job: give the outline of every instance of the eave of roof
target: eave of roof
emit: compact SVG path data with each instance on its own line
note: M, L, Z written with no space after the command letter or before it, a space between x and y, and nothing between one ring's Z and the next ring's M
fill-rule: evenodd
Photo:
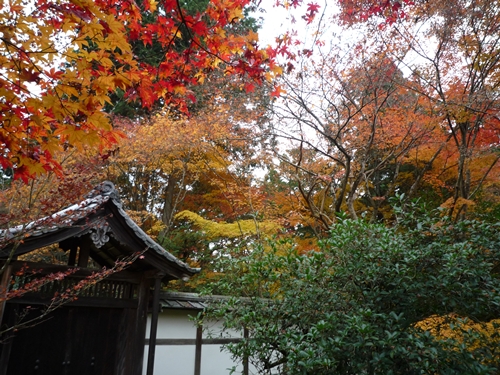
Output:
M184 269L189 275L193 275L199 272L201 270L197 268L191 268L185 263L181 261L173 255L167 251L160 245L154 241L131 219L127 214L123 208L121 202L115 197L111 197L110 200L113 203L122 219L135 235L138 238L143 242L146 248L154 251L160 256L165 258L171 262Z
M16 255L32 251L42 246L35 247L44 238L44 246L72 237L78 237L95 229L95 225L103 223L103 219L98 215L102 215L107 205L115 214L104 218L104 222L111 220L119 221L128 233L133 235L135 243L139 243L140 251L152 250L156 255L159 262L167 261L165 269L175 269L175 278L190 277L201 270L189 266L175 257L148 236L127 214L123 208L114 185L110 181L105 181L96 187L82 202L70 206L54 214L27 224L0 231L0 243L3 242L3 247L0 247L0 258L7 258L15 242L22 241L16 250ZM85 220L92 221L91 225L85 224ZM150 257L145 257L145 262Z
M230 300L231 296L215 295L204 295L202 296L196 293L164 291L160 295L160 305L162 309L193 310L204 310L210 303ZM245 301L250 301L250 298L245 297L241 297L240 300Z
M195 293L173 292L162 292L160 296L160 305L162 309L190 310L204 310L208 306L206 297L202 297Z

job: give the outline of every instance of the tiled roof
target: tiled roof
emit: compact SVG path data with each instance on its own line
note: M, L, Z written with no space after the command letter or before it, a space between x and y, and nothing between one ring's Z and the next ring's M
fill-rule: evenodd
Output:
M89 235L94 244L94 255L110 261L120 256L129 255L135 252L145 252L141 262L154 264L155 266L174 273L176 278L193 276L200 269L192 268L178 259L149 237L127 214L123 208L114 185L110 181L105 181L96 187L82 202L70 206L49 216L27 224L0 231L0 258L7 258L17 242L16 255L20 255L54 243L59 243L68 239ZM152 258L149 250L153 251L157 256Z
M208 305L208 299L212 299L215 297L202 297L195 293L171 292L163 292L160 296L160 304L163 309L172 309L195 310L201 310L205 309Z

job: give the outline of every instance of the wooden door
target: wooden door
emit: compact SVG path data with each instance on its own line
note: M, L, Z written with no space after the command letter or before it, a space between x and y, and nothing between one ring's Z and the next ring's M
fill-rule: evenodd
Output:
M117 353L117 347L123 309L78 307L70 307L68 308L61 308L53 312L50 317L30 328L19 330L11 339L7 371L7 375L104 375L112 375L116 373Z

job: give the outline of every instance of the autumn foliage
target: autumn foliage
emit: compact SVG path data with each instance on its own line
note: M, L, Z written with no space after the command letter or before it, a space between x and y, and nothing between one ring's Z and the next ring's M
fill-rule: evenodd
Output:
M168 0L35 0L26 7L26 1L14 0L0 4L0 164L3 184L0 193L0 227L7 228L48 214L76 201L95 184L105 179L115 182L128 213L151 237L180 259L203 270L195 279L170 283L168 287L196 291L220 279L213 292L257 296L254 306L242 303L225 310L222 316L237 329L262 316L251 340L234 347L242 358L264 358L263 372L274 368L306 373L452 373L473 363L477 370L463 373L498 373L498 221L500 217L500 9L496 1L338 0L334 15L314 2L276 1L274 5L292 13L303 6L294 31L277 34L273 47L259 43L258 23L248 18L248 11L267 5L255 0L174 1ZM282 308L273 309L269 296Z
M186 111L188 102L195 99L189 87L202 83L211 71L219 68L227 74L248 76L257 84L271 78L276 67L273 52L259 47L256 33L250 30L231 34L230 29L242 19L244 7L250 4L249 0L211 0L202 12L189 13L176 1L164 0L160 1L148 0L138 3L126 0L110 1L58 1L42 0L27 2L14 0L0 5L0 66L0 95L3 99L0 105L0 144L2 149L0 164L3 170L13 169L15 177L25 181L50 171L61 173L61 166L55 155L62 149L74 148L79 150L93 148L102 153L114 146L122 135L113 129L109 117L103 110L105 106L112 104L110 97L118 92L129 101L134 101L149 109L157 100L182 112ZM160 49L159 58L154 64L135 55L134 45L151 46L154 42ZM153 16L156 22L145 22L146 18Z
M409 0L339 0L339 4L342 10L341 19L344 23L349 24L360 22L365 22L372 18L380 18L383 23L392 24L398 20L406 17L408 8L414 5L415 1Z

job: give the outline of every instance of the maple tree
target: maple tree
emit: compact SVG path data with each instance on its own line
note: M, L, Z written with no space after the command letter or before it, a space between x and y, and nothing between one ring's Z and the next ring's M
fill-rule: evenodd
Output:
M399 68L390 58L387 51L356 58L356 51L341 58L340 50L325 51L317 60L311 59L303 62L304 69L297 74L282 77L287 91L280 103L273 105L278 122L270 131L291 144L284 154L282 145L277 148L276 154L281 160L280 174L291 181L296 181L295 196L317 224L313 226L316 236L328 230L335 221L337 213L345 211L354 219L363 213L369 214L372 220L379 220L390 214L387 199L405 184L411 184L410 179L404 168L411 151L428 141L436 122L425 109L425 100L405 87L406 79ZM283 127L278 124L285 122L289 125Z
M276 148L276 156L281 160L278 167L281 178L290 183L289 200L303 224L311 228L317 237L335 222L337 213L346 211L353 219L363 214L374 220L391 220L392 214L387 198L404 191L407 201L419 196L447 209L447 213L456 218L461 217L475 205L484 208L481 199L496 204L497 179L499 171L497 146L499 137L497 112L498 104L498 50L494 35L498 24L498 9L487 1L461 4L461 12L456 15L454 1L436 4L366 1L341 1L341 13L334 16L348 31L351 27L359 33L343 48L340 40L327 45L322 25L318 26L313 43L309 48L297 47L296 55L301 57L299 71L289 69L282 79L285 95L273 106L277 119L271 131L285 143ZM404 8L404 12L390 19L391 14ZM480 10L481 18L473 16Z
M0 270L0 275L4 274L13 258L15 251L29 231L29 224L43 217L48 218L43 223L48 227L59 225L55 220L51 220L49 216L61 209L82 200L84 195L103 180L102 169L102 160L91 153L91 156L68 150L60 161L65 168L63 175L59 176L53 173L49 173L32 180L27 184L19 180L9 180L8 185L0 191L0 229L8 231L17 226L16 236L2 236L0 243L0 248L11 247L10 253L2 263ZM0 291L0 302L4 302L30 291L36 291L44 285L71 275L74 271L39 275L35 270L26 268L20 271L16 277L20 278L33 279L24 287L19 289L17 284L11 286L8 290ZM52 311L70 300L67 296L76 296L82 290L92 285L94 279L107 277L110 273L117 272L130 262L125 262L112 269L104 269L84 281L77 289L68 288L66 297L62 296L55 296L50 305L33 321L22 320L9 327L8 331L29 327L35 324ZM57 246L50 246L20 257L17 260L56 264L67 264L68 254L63 253Z
M341 9L341 21L346 24L351 24L360 22L364 22L370 19L375 18L380 19L383 23L392 24L398 20L407 17L407 9L412 7L415 3L415 1L409 0L339 0L338 3Z
M237 247L258 237L263 228L270 226L265 222L264 197L252 174L264 161L261 152L261 139L255 132L255 126L266 120L265 109L267 87L257 88L250 94L245 91L246 80L212 75L197 90L206 93L206 97L192 111L190 117L179 116L174 113L159 113L148 123L135 124L131 122L122 122L122 128L130 137L119 144L119 152L108 157L107 178L115 181L128 212L145 231L176 256L194 266L203 268L202 274L187 283L180 283L183 289L195 288L214 275L213 270L217 268L217 259L224 254L237 254ZM219 229L218 235L207 227Z
M47 173L32 180L27 184L20 180L7 179L4 188L0 190L0 228L4 229L18 225L21 225L56 212L65 207L73 204L77 201L81 201L83 196L105 179L104 169L106 161L92 152L86 153L74 150L58 153L58 161L65 170L61 175L53 173Z
M249 76L257 85L271 78L277 70L274 50L259 48L256 33L250 30L230 34L226 31L243 18L243 10L251 1L212 0L202 10L189 13L176 1L165 0L159 1L150 0L137 4L128 0L72 1L54 1L40 0L25 3L20 0L15 0L1 5L0 50L0 94L4 99L1 104L1 117L0 142L3 151L0 155L0 165L3 170L13 169L15 178L27 180L50 171L60 173L61 167L55 154L63 148L73 147L80 150L90 146L102 152L114 146L121 134L113 128L103 108L112 103L111 96L120 93L127 100L139 102L142 107L149 108L158 100L181 111L186 111L188 100L195 100L188 87L201 83L212 70L221 69L228 74ZM136 58L132 46L135 42L150 47L154 42L161 47L159 59L154 63ZM154 15L156 22L143 22L146 15ZM174 48L182 38L184 48Z
M488 1L460 2L444 1L436 5L420 2L408 3L406 17L401 17L388 26L381 27L379 19L367 17L360 19L367 32L372 34L379 47L389 51L391 58L403 66L408 77L407 86L417 95L428 100L428 111L440 121L434 132L435 146L422 151L420 169L427 169L425 179L441 191L445 207L451 215L462 218L483 190L494 190L494 182L498 173L498 157L497 150L499 131L497 114L499 102L497 96L499 60L498 38L499 12L497 5ZM357 3L372 5L377 3L371 1Z
M109 158L108 178L116 180L129 210L138 211L149 211L161 220L167 232L172 228L175 213L186 209L201 213L208 219L224 217L225 220L232 220L244 214L247 209L244 203L239 204L242 191L250 189L251 173L260 163L258 152L259 139L255 137L252 126L265 119L262 105L244 91L244 83L238 80L231 82L224 78L223 82L203 85L212 95L210 101L205 98L205 104L199 107L191 117L177 117L169 113L157 114L150 124L131 125L127 131L130 138L120 144L120 151ZM226 96L227 92L231 93L230 97ZM260 94L254 92L260 99Z

